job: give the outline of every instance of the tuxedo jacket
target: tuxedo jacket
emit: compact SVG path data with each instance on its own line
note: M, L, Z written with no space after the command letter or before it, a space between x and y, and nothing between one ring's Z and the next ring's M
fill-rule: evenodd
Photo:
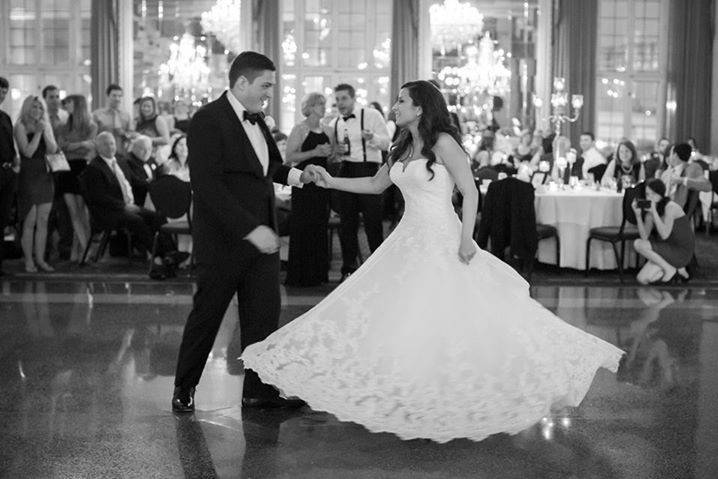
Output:
M124 213L125 205L121 187L113 171L99 155L91 161L81 176L81 186L94 223L101 228L113 227ZM130 173L122 163L118 160L119 165L128 180Z
M266 175L251 143L225 92L221 97L198 110L192 118L187 139L189 152L188 161L193 192L193 251L198 263L221 264L233 258L257 254L258 250L244 238L259 225L266 225L276 230L275 200L273 182L286 184L290 167L283 165L282 157L266 125L262 120L258 122L267 142L269 158L268 170Z
M14 143L12 122L9 116L4 112L0 110L0 166L5 163L13 164L16 154Z
M148 192L148 185L157 177L157 165L154 158L150 158L146 163L150 168L153 174L149 175L144 167L145 163L130 152L126 158L117 159L120 167L125 174L131 186L135 204L139 206L144 206Z

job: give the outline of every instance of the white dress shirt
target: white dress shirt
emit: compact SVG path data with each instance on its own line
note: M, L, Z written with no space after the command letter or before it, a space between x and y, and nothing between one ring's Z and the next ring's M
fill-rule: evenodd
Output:
M359 106L355 106L353 113L356 118L349 118L346 122L341 115L331 123L331 133L333 138L336 126L336 141L341 145L346 132L349 138L351 152L350 156L341 156L340 159L344 161L357 162L364 162L362 143L361 114L364 109L364 129L371 131L373 135L372 139L366 141L366 161L382 164L382 156L381 152L388 149L390 144L390 138L386 123L380 113L372 108L363 108Z
M258 124L253 124L248 120L244 120L244 112L246 109L229 89L227 95L228 100L238 117L250 141L261 164L263 173L266 176L269 164L269 154L267 141ZM304 186L299 179L303 171L292 167L288 175L287 184L293 186L300 187Z
M101 157L112 171L117 179L123 194L123 199L126 205L134 204L134 199L130 183L126 178L123 172L119 166L117 160L114 158L109 158Z
M686 163L682 162L675 166L671 166L666 169L661 176L661 180L663 181L666 186L667 190L667 196L673 199L675 195L678 185L676 184L671 184L672 178L681 178L686 167ZM684 179L684 185L686 185L686 179Z
M598 165L602 164L606 164L607 159L593 146L586 151L581 154L584 160L582 167L583 178L588 178L588 170Z

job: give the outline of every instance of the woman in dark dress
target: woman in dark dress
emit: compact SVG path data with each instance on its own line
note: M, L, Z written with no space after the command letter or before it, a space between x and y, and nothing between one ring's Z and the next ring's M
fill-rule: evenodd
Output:
M71 170L58 173L57 192L62 195L67 206L73 226L74 236L71 258L74 261L80 261L86 246L90 232L89 216L79 186L78 178L94 155L94 139L97 133L97 126L92 119L87 106L87 101L83 95L70 95L65 99L69 117L67 123L60 127L57 140L67 159Z
M23 222L21 243L27 272L37 272L38 267L44 271L50 272L55 270L45 260L45 248L47 236L48 219L54 195L54 181L45 157L46 153L53 153L57 151L57 145L48 116L44 101L39 97L31 95L24 100L14 131L15 140L19 147L21 162L18 183L18 216Z
M634 145L631 141L624 139L619 143L614 156L608 163L601 182L601 186L611 186L611 182L616 182L620 179L624 185L636 184L646 179L644 166L640 161L637 151Z
M164 119L159 115L154 98L150 97L142 97L139 103L139 115L136 121L136 133L147 136L152 140L152 144L155 149L159 146L168 145L170 141L169 129Z
M632 207L636 215L638 228L641 238L634 242L635 250L647 259L646 263L638 274L637 279L642 284L670 283L676 280L687 282L690 278L686 268L694 255L695 239L690 220L681 207L666 196L666 187L661 179L652 179L646 183L646 198L651 202L644 218L637 202L633 202ZM651 234L654 228L657 234L653 237Z
M292 286L316 286L328 281L328 245L329 191L312 184L307 184L300 188L292 187L292 210L290 218L290 240L286 284ZM310 93L302 103L302 112L306 119L294 126L287 141L286 163L300 169L312 164L327 167L327 159L331 152L331 146L329 136L322 128L320 121L325 115L326 103L324 96L318 93Z

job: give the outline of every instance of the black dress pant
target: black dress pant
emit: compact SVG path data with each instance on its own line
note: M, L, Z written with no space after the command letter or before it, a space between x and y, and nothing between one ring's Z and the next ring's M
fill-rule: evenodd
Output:
M221 264L197 264L197 290L194 296L194 303L185 326L179 354L174 386L189 388L197 385L225 313L233 295L237 292L242 351L249 345L263 340L277 330L281 308L279 277L279 253L268 255L260 253L251 245L247 243L242 254ZM253 370L245 370L243 396L249 398L274 399L278 396L277 390L261 381Z
M127 228L140 244L148 251L152 251L154 234L167 221L166 218L151 210L145 208L141 208L136 212L129 212L125 211L119 214L116 220L116 227ZM161 257L166 253L177 249L168 234L161 233L158 238L157 254Z
M364 221L364 227L371 252L375 251L380 245L383 240L383 229L382 218L383 214L382 195L362 194L339 192L340 224L339 233L343 259L342 274L351 273L357 269L357 258L359 251L358 237L359 219L360 211ZM339 176L348 178L367 177L374 176L381 165L373 162L350 162L344 161L341 167Z
M0 167L0 267L4 256L4 231L5 227L10 225L12 221L12 207L17 194L18 184L18 175L9 166L8 168L3 163Z

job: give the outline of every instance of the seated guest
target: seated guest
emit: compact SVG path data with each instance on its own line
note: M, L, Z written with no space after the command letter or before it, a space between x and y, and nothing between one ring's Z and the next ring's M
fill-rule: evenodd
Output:
M595 146L595 135L591 132L586 131L580 134L580 143L582 163L580 164L582 178L587 178L590 169L594 168L596 166L607 163L606 158L599 152Z
M534 148L533 143L533 136L530 130L525 130L521 132L518 146L517 145L514 157L517 164L523 162L530 162L531 159L537 148Z
M660 178L661 174L668 168L667 159L670 145L670 140L664 137L663 137L658 140L654 146L654 150L644 164L644 168L647 179L656 178Z
M131 186L135 204L139 206L144 206L147 198L149 183L156 178L157 165L151 156L152 152L152 142L150 138L141 134L133 140L130 147L129 153L125 159L118 159L119 165L125 174Z
M666 194L666 185L659 179L651 179L646 185L646 199L650 201L650 206L644 210L640 209L636 200L631 204L636 215L638 229L641 237L634 242L635 250L648 260L638 274L637 279L641 284L658 284L674 282L675 280L688 281L690 277L686 269L694 254L695 240L689 218L685 214L680 206L669 198ZM654 227L657 235L650 237Z
M161 170L163 174L175 176L181 180L186 182L190 182L189 166L187 162L188 154L186 135L179 135L174 141L172 145L170 154L166 162L162 166Z
M619 144L613 159L609 161L601 181L601 186L610 186L611 182L616 182L620 179L624 185L633 184L637 184L645 179L645 172L641 163L638 157L637 150L632 142L624 139Z
M301 188L292 187L292 208L289 224L290 238L286 285L306 287L319 285L328 281L328 269L329 265L327 237L330 208L330 192L313 184L308 184ZM330 143L330 134L321 125L321 120L325 116L326 100L321 93L310 93L302 102L301 111L306 120L294 125L287 142L285 163L302 170L311 165L327 166L328 158L332 151Z
M116 149L114 136L108 132L102 132L96 138L95 145L98 156L90 162L83 175L83 182L86 192L88 207L94 220L100 228L127 228L148 251L152 250L154 234L166 220L153 211L140 207L135 204L131 186L115 157ZM153 264L149 276L154 279L164 279L173 273L176 265L188 257L186 253L177 252L168 235L159 234L158 257L152 258Z
M541 147L539 148L531 159L530 166L534 171L539 170L539 166L541 162L547 162L548 166L548 171L552 170L554 161L554 157L553 153L554 149L554 141L556 137L555 133L551 133L546 137L541 139Z
M699 164L695 163L689 163L691 156L692 150L689 144L685 143L681 143L670 148L668 158L668 169L661 174L661 179L665 185L668 191L668 196L682 208L685 209L689 191L694 190L707 192L711 192L711 183L704 175L703 170Z
M139 100L139 113L136 119L136 132L149 137L153 147L169 144L169 129L163 117L159 115L154 98L150 97L144 97Z

